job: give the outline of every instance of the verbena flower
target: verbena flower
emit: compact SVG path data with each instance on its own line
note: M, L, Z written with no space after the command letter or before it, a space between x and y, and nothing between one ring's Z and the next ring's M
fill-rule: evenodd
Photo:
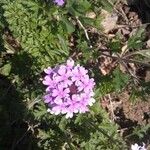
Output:
M72 60L68 60L66 64L59 65L54 68L50 68L50 67L44 70L46 74L45 78L44 76L43 84L47 86L46 91L46 93L44 97L44 102L48 104L48 112L49 112L56 115L61 114L66 114L66 118L72 118L75 113L84 113L88 111L89 110L88 106L92 106L95 101L94 97L93 99L94 94L93 89L95 85L94 79L89 77L88 72L85 68L79 65L74 66L74 61Z
M131 145L131 150L146 150L145 145L143 142L143 146L139 146L136 142L134 145Z
M65 3L64 0L54 0L54 4L55 3L59 6L65 5L63 4Z

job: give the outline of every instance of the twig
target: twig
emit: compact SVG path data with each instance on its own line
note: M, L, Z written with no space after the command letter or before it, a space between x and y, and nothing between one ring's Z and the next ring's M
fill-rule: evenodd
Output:
M30 132L34 133L34 128L36 128L41 124L39 123L33 126L28 124L28 128L24 134L19 138L21 139L17 139L19 140L15 143L17 144L13 144L11 150L15 150L17 145L26 137L29 131L32 131Z
M31 128L30 125L27 130L22 136L16 143L16 144L12 146L12 150L15 150L16 146L22 141L27 134L28 132Z
M65 142L62 147L62 150L66 150L66 148L67 142Z
M117 7L117 4L121 1L119 0L118 0L115 5L114 8L114 9L116 12L117 13L120 15L121 15L121 16L125 21L126 23L129 22L127 17L122 8L119 9L121 10L117 10L116 5Z
M108 93L108 97L110 104L111 114L111 118L114 122L115 119L115 116L113 107L111 95L109 94Z
M130 59L125 58L123 57L124 58L119 58L116 56L109 55L109 54L102 53L100 54L114 59L115 59L127 62L130 63L128 62L133 63L142 64L142 65L150 67L150 64L141 62L141 61Z
M126 24L122 25L116 25L115 29L122 28L127 28L125 27L134 28L140 28L141 27L150 25L150 23L145 23L143 24L142 24L134 26Z
M126 22L130 22L129 21L125 13L122 8L120 8L121 14L122 12L122 17L124 17L124 19Z
M130 53L123 56L123 58L127 58L135 55L142 55L142 52L149 50L150 50L150 49L143 49L138 51L132 52L130 52ZM148 56L149 56L149 55L148 54Z
M37 103L41 101L40 97L39 95L36 99L35 97L35 100L31 102L28 106L29 110L30 109Z
M77 16L75 17L78 23L84 31L86 38L88 41L90 45L90 48L94 47L91 45L91 43L87 30L83 25Z
M126 69L129 74L131 74L131 76L138 80L140 80L133 74L135 73L131 73L133 72L129 69L128 68L127 63L126 65L125 61L123 61L122 57L121 57L117 54L118 57L121 63Z

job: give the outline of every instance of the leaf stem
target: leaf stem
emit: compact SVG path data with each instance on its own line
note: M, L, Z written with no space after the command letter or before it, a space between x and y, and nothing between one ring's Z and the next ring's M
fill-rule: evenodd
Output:
M83 25L77 16L75 17L78 23L84 31L86 38L88 41L90 45L90 48L94 47L91 45L91 43L87 30Z

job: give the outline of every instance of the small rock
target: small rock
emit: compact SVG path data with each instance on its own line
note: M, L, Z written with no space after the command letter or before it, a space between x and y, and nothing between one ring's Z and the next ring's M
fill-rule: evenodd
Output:
M148 48L150 48L150 38L146 43Z
M86 17L93 19L97 16L96 15L94 12L90 12L86 14Z

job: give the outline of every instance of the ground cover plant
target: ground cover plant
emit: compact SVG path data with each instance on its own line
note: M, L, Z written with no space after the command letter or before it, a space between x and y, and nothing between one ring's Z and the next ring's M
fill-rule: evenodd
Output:
M150 49L149 7L149 3L145 0L141 5L139 1L125 2L127 1L103 0L29 0L24 1L20 0L1 0L0 3L0 103L0 150L79 150L128 150L149 149L150 137Z

